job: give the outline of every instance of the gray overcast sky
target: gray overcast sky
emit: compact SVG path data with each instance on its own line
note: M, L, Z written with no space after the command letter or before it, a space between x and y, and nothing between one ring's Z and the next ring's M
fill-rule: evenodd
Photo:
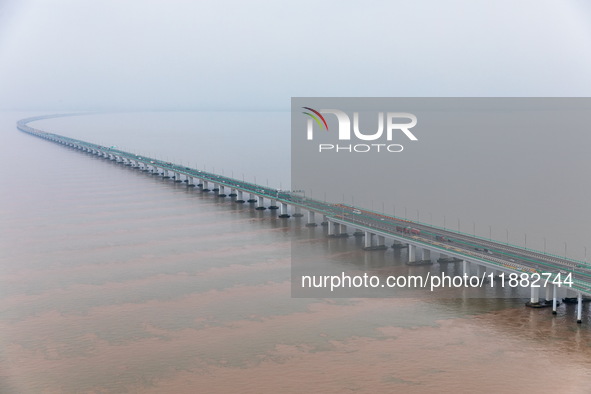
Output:
M591 92L591 10L584 0L531 0L295 1L172 1L134 0L0 0L0 108L31 110L114 110L157 109L167 110L230 109L289 109L290 96L588 96Z

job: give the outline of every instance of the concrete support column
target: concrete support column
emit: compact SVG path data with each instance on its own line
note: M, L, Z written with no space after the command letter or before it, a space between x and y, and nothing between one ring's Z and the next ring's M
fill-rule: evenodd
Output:
M377 236L377 246L384 246L385 244L385 240L384 236Z
M531 286L531 291L530 302L531 304L535 304L539 303L539 287L537 287Z
M408 261L411 262L415 261L416 246L409 244L408 245Z
M582 293L580 292L578 292L577 297L577 323L582 323Z
M264 205L264 198L262 196L258 196L258 203L256 209L259 210L264 210L267 208Z
M304 215L301 212L301 208L299 206L295 206L294 208L293 206L293 217L301 217Z
M255 199L255 195L251 193L250 192L250 197L248 201L250 203L255 203L258 201Z
M365 241L364 239L365 244L365 248L370 248L372 245L372 241L373 235L371 232L367 231L365 231Z
M483 267L481 265L477 264L476 267L476 276L478 276L480 278L482 274L482 271Z
M555 315L557 314L557 288L556 284L553 284L552 287L552 314Z
M281 209L279 217L284 218L289 218L290 216L287 212L288 205L286 204L288 203L281 203Z
M422 249L422 260L430 260L431 258L431 251L428 249Z
M189 176L188 179L187 186L192 187L196 186L195 185L194 182L194 178L191 176Z
M334 236L335 234L335 226L337 224L331 221L328 221L328 236Z
M239 190L238 192L237 190L237 197L236 202L239 203L243 203L245 202L243 198L243 191Z
M470 274L469 269L469 262L465 260L463 260L462 263L462 270L465 275L469 275Z
M268 208L272 210L273 210L280 208L276 205L276 201L272 199L270 201L270 206Z
M203 187L203 189L201 189L205 192L209 192L210 191L209 186L209 182L205 180L202 181Z
M545 288L545 299L547 303L551 298L552 296L552 289L550 285L548 283Z
M339 233L341 234L345 234L347 230L347 226L344 224L340 224L339 227Z
M306 226L310 227L314 227L318 225L315 222L315 212L311 211L308 211L308 217Z
M226 197L225 190L225 186L221 185L219 185L219 192L218 196L221 197Z

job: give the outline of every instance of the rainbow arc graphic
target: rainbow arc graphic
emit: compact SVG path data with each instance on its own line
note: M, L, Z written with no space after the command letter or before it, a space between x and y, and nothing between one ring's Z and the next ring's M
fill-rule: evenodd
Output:
M325 119L321 113L309 107L301 107L311 112L301 112L304 114L310 117L315 120L318 125L321 129L324 128L328 131L328 127L327 123Z

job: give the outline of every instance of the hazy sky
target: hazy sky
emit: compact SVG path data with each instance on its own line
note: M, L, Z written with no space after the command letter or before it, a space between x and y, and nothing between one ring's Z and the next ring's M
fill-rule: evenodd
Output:
M138 0L0 0L0 108L32 110L237 109L289 109L290 96L587 96L591 94L591 8L582 0L532 0L294 1L168 1Z

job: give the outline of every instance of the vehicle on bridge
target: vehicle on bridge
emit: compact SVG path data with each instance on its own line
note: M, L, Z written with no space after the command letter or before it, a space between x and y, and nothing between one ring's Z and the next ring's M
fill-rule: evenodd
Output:
M410 227L406 227L396 226L396 231L401 232L405 234L420 235L421 233L422 232L418 229L417 229Z

